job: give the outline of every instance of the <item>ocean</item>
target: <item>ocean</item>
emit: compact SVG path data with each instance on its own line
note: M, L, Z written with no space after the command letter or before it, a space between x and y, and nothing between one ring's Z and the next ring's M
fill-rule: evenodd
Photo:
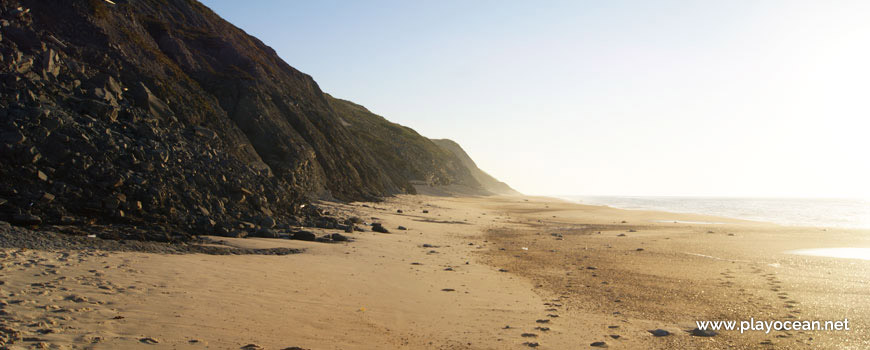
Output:
M556 196L559 198L590 205L602 205L624 209L635 209L712 215L740 219L777 223L783 225L852 228L870 228L870 199L822 199L800 198L732 198L700 197L639 197L617 196Z

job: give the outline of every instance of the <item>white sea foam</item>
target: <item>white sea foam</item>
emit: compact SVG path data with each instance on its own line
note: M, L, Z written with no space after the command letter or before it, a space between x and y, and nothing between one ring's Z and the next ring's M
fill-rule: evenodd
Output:
M654 210L681 213L694 213L749 220L770 222L784 225L853 228L870 228L870 201L863 199L814 199L792 198L716 198L694 197L634 197L600 196L560 196L560 198L591 205L603 205L625 209ZM661 221L672 221L665 218Z
M816 249L805 249L788 251L787 253L801 255L817 256L852 259L870 260L870 248L818 248Z

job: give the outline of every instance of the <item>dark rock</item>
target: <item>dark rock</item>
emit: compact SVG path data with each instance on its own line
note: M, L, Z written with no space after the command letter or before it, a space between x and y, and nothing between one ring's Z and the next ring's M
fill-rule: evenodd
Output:
M218 136L216 132L210 129L204 127L198 126L194 128L195 135L204 138L208 140L214 139Z
M135 84L131 90L134 102L137 106L146 110L152 116L165 119L174 114L168 105L153 94L149 88L144 83L140 82Z
M296 231L291 234L291 239L296 240L311 241L315 241L316 237L317 236L313 233L308 231Z
M27 137L19 131L15 130L16 131L4 132L0 138L2 139L2 143L16 145L24 143L27 139Z
M264 217L260 222L260 226L271 229L272 228L274 228L277 224L277 223L274 218L270 217Z
M271 229L263 228L261 229L256 231L248 235L249 237L270 238L279 238L280 234L276 231Z
M668 336L672 334L668 331L663 329L657 329L653 330L649 330L648 332L657 337L659 337Z
M11 223L18 225L27 226L39 225L42 223L42 219L39 216L31 214L18 214L13 216Z
M427 214L430 212L427 210L423 210L422 213Z
M372 231L382 233L388 233L390 232L379 223L373 223L372 226Z
M605 342L601 341L597 341L590 344L590 346L600 348L608 348L608 346Z
M694 336L705 337L712 337L717 335L718 333L712 330L708 329L706 329L695 328L689 332Z
M330 239L336 242L341 242L348 241L348 237L345 236L338 233L332 233L334 234L330 234L329 237Z
M403 210L399 209L398 211L397 209L397 213L403 213Z
M407 230L407 228L403 226L398 226L397 229L400 230Z

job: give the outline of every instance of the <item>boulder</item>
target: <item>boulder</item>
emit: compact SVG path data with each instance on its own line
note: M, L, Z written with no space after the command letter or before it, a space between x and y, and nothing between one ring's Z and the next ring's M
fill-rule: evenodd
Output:
M341 242L348 241L348 237L345 236L339 233L334 233L327 236L332 240L337 242Z
M383 227L381 223L373 223L371 225L372 227L372 231L382 233L389 233L389 231L385 228Z
M316 237L317 236L313 233L308 231L297 231L292 233L291 235L291 239L296 240L311 241L315 241Z
M164 102L153 94L149 88L144 83L140 82L131 89L131 91L135 105L144 109L154 116L160 118L168 118L174 114L171 108Z
M31 214L18 214L13 216L12 221L13 224L24 226L40 225L42 223L42 219L39 216Z
M275 219L271 217L266 217L261 220L260 221L260 225L261 227L270 229L276 227L277 223Z
M250 234L249 233L249 237L270 238L279 238L280 234L276 231L271 229L266 228L262 228L262 229L256 231Z

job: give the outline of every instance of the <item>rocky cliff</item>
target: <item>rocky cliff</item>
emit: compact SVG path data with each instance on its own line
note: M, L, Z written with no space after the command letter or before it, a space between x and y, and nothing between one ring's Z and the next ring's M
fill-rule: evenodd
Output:
M325 95L311 77L286 64L271 48L227 22L194 0L20 0L0 0L0 92L0 160L0 219L22 225L100 223L150 228L147 239L173 240L195 232L225 233L235 230L320 219L316 210L301 205L311 198L370 200L396 193L414 193L414 183L435 186L459 184L487 193L466 162L410 129L389 122L358 105Z
M432 140L435 144L454 155L459 160L463 167L467 169L475 181L479 184L479 188L489 193L504 195L517 195L521 194L505 183L498 180L479 168L470 156L463 150L459 144L454 141L447 139Z

